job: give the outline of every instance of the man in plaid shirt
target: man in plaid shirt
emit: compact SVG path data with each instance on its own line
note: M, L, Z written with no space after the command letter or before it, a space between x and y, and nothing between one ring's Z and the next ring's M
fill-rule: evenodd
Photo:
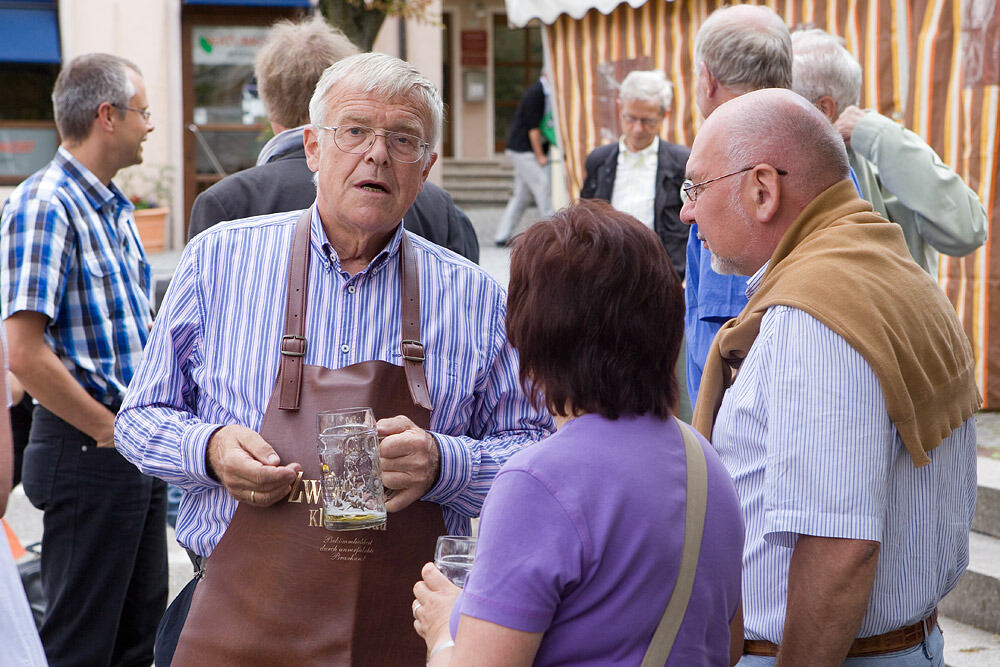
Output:
M166 602L167 584L164 483L142 475L113 448L113 423L123 394L142 355L151 322L150 269L135 226L132 205L111 180L119 169L142 162L142 143L152 128L142 75L134 64L112 55L91 54L76 58L61 71L52 94L55 118L62 141L55 159L16 188L0 214L0 257L6 259L0 277L0 301L10 347L10 368L37 402L23 465L23 487L30 501L44 512L42 579L48 605L40 634L50 665L150 665L155 631Z

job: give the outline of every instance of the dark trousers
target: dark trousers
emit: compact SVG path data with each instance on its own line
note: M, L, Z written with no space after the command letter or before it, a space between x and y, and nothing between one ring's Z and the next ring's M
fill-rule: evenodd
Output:
M29 443L24 456L22 485L30 502L44 512L41 572L47 607L40 633L50 667L148 666L152 662L155 631L166 605L168 577L166 553L166 484L141 474L113 448L97 448L93 440L40 406L35 408Z

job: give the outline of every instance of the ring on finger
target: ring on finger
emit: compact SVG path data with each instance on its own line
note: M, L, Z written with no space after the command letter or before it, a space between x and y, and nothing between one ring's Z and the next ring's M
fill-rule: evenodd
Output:
M255 504L255 490L251 490L250 496L250 500L251 504Z
M414 619L418 618L417 617L417 612L422 605L418 602L415 602L414 607L413 605L412 611Z

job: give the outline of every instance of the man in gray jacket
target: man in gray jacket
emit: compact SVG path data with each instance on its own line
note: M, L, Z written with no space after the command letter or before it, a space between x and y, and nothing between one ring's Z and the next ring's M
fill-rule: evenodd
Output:
M345 36L318 16L301 22L282 21L275 24L256 58L255 69L259 89L275 135L261 150L256 166L226 177L197 196L192 208L188 234L189 239L219 222L272 213L303 209L311 205L317 195L312 173L307 165L303 141L304 126L309 123L308 104L320 77L325 69L343 58L357 53L357 49ZM479 261L479 246L474 227L464 212L457 208L447 191L426 182L414 204L404 215L405 228L475 262Z
M986 212L979 198L921 137L885 116L858 107L862 82L862 67L837 37L818 29L792 32L793 58L793 90L814 104L834 125L847 145L849 162L857 178L863 198L869 202L877 213L901 226L910 252L916 262L933 276L937 276L939 252L952 256L965 256L985 243L988 223Z

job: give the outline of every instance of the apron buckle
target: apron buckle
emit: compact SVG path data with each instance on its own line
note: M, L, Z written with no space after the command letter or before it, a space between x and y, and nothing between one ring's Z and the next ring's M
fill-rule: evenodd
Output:
M407 339L403 339L401 347L403 359L414 362L423 362L425 359L424 352L424 348L421 342L417 340Z
M296 357L303 357L305 354L307 343L305 336L293 335L283 335L281 343L281 354L285 356Z

